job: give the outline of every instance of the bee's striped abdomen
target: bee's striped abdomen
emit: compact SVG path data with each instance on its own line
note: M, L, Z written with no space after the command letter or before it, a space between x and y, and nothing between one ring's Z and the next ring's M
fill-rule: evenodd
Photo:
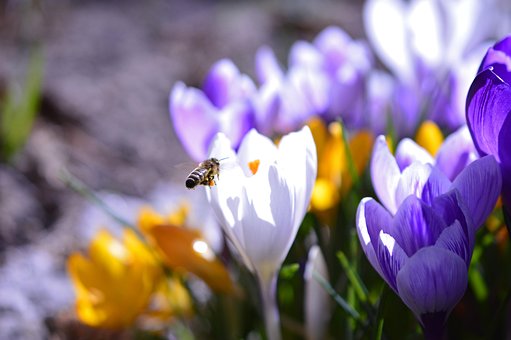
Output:
M189 175L187 179L185 184L188 189L191 189L198 185L203 183L205 180L209 172L209 169L198 167L192 171Z

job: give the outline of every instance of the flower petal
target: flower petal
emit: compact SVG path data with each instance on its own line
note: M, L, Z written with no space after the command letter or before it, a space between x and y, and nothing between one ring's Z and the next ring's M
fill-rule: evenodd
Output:
M467 98L467 123L476 147L481 155L492 154L500 161L499 154L498 135L507 116L511 114L511 86L499 76L508 72L503 65L496 64L478 74L471 86Z
M481 63L480 68L478 73L492 65L497 63L500 64L511 65L511 36L508 36L494 45L493 47L489 49L482 62Z
M371 237L367 224L366 218L365 207L368 202L374 202L375 205L376 203L373 198L365 197L360 202L357 210L356 217L357 234L363 250L367 258L375 270L383 277L383 274L379 264L373 244L375 243L371 243ZM389 226L391 222L390 215L388 219ZM372 228L376 227L373 223ZM382 223L383 226L386 223Z
M255 160L259 160L262 165L267 166L276 162L277 156L277 148L273 142L268 138L260 134L255 129L251 129L246 135L242 142L238 151L238 160L241 167L247 177L253 175L249 167L249 162L253 162Z
M477 228L482 225L494 208L502 186L502 180L499 166L494 157L490 155L475 161L465 168L455 180L451 186L457 189L460 193L463 201L466 205L474 221L474 227Z
M203 88L206 95L214 106L221 109L230 103L236 100L245 98L250 93L255 92L255 86L249 78L243 75L241 75L238 69L230 59L221 59L212 66L204 82Z
M433 246L424 248L420 250L408 260L397 276L397 282L398 292L404 303L412 310L419 320L423 323L422 315L427 314L444 313L445 319L453 308L463 296L467 286L467 272L466 265L462 258L450 251L443 248Z
M436 157L436 161L435 165L452 181L456 178L459 173L469 164L475 160L478 156L468 128L465 124L455 132L448 136L440 148Z
M422 197L424 188L430 177L433 167L429 164L425 164L414 162L403 171L395 192L395 202L398 207L409 195L413 195L417 197ZM431 182L434 183L432 178Z
M446 223L437 215L431 207L427 205L415 196L411 195L403 202L398 211L394 217L393 225L389 233L392 235L408 256L412 256L420 249L434 244L443 230L447 227Z
M389 0L385 1L375 0L371 0L366 2L363 13L364 23L369 40L380 58L399 78L407 80L413 79L414 72L407 34L407 24L405 21L406 4L399 0Z
M305 214L311 198L312 192L317 175L317 155L313 137L309 127L305 126L298 132L291 133L283 137L278 148L278 165L279 171L289 184L289 187L295 191L295 216L294 228L297 229Z
M434 199L440 195L448 191L451 185L451 183L444 173L437 168L433 167L429 176L426 182L423 187L420 197L423 201L430 205L431 205Z
M219 129L219 124L215 116L217 112L206 97L200 90L192 88L188 88L182 83L178 81L175 85L170 95L169 102L170 115L177 135L183 146L189 155L196 161L201 161L205 159L208 146L214 135Z
M467 269L468 269L472 255L472 250L469 244L469 240L467 239L467 235L460 222L456 220L453 224L446 228L441 234L435 244L435 246L447 249L459 256L465 261Z
M396 278L399 272L408 259L408 257L400 246L391 235L387 234L382 231L380 231L377 248L377 257L383 274L382 276L394 291L397 292Z
M499 156L501 161L502 185L502 196L504 204L508 209L511 209L511 144L511 114L509 114L506 119L499 134Z
M283 71L281 67L278 62L274 52L270 47L266 46L262 46L257 50L255 58L255 68L258 80L262 85L270 81L280 81L283 77Z
M419 162L425 164L427 163L432 164L434 163L432 156L422 147L409 138L404 138L397 147L395 157L396 157L396 161L401 171L410 165L414 162Z
M400 171L394 157L391 154L384 136L380 135L377 139L374 146L373 151L370 168L372 183L376 194L384 206L393 214L397 211L397 207L395 199L395 195L400 177Z

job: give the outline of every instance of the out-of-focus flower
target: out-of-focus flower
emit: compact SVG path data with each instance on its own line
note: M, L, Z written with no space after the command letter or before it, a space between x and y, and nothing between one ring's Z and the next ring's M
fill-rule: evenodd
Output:
M140 212L138 225L158 251L161 256L162 261L173 270L181 274L192 273L202 279L215 291L226 293L233 292L234 286L225 267L215 254L208 244L199 230L190 228L185 226L187 209L184 205L181 209L166 217L160 215L150 208L145 208Z
M357 212L357 231L364 251L369 261L375 269L413 312L423 327L426 337L436 338L441 335L444 324L451 311L464 294L467 284L467 271L471 259L476 231L493 210L500 190L501 180L498 165L492 156L486 156L470 164L456 179L452 184L434 168L426 177L420 172L431 167L415 168L413 164L407 169L410 174L401 184L407 193L397 204L396 211L390 213L372 198L363 198ZM426 180L421 193L416 192L422 184L418 178Z
M242 138L249 129L253 127L253 110L250 98L256 91L255 86L249 77L241 74L235 65L229 59L222 59L213 65L203 84L203 90L187 87L182 82L178 82L171 91L169 103L170 113L177 135L190 157L197 161L201 161L206 158L208 148L215 133L222 132L229 136L233 147L237 147Z
M234 162L232 169L224 173L217 185L207 190L211 204L226 234L247 267L254 272L259 281L263 299L264 313L269 339L280 339L279 317L275 299L277 274L293 242L308 207L317 172L317 161L316 150L310 129L305 127L298 132L288 134L282 138L277 149L271 140L252 130L244 137L237 155L233 150L228 139L222 134L218 134L213 142L209 157L226 157Z
M474 80L470 89L467 99L467 120L469 129L479 154L484 155L490 154L494 156L500 164L503 178L502 195L504 205L509 213L511 213L511 99L511 36L502 40L489 49L480 66L480 72Z
M489 4L478 0L445 1L437 0L413 0L409 2L401 0L371 0L366 2L364 10L364 21L368 37L378 56L399 79L400 85L396 87L395 108L398 117L401 121L397 122L399 134L410 134L415 128L421 118L432 119L443 127L453 130L464 124L464 102L471 80L477 69L477 65L488 44L482 42L491 36L491 22L484 16L479 14L489 10Z
M362 100L365 93L365 79L372 65L372 57L368 48L364 43L352 40L344 31L337 27L326 27L316 38L313 42L299 41L292 46L289 56L289 68L286 72L280 67L272 50L267 47L260 48L256 56L256 70L261 86L259 94L256 98L256 118L258 130L268 134L270 130L284 133L295 130L306 122L311 116L320 115L328 122L342 116L344 120L350 127L360 128L363 123L367 123L361 113Z
M424 121L420 126L416 134L415 139L418 145L422 146L426 151L434 157L442 144L444 139L441 131L435 123L431 121Z
M67 265L76 293L76 312L81 321L92 326L110 328L122 328L132 325L138 316L145 311L156 286L161 279L163 274L158 263L146 247L131 230L125 230L122 242L104 230L98 233L96 237L91 243L88 250L88 258L79 253L72 254L68 259Z
M322 285L318 281L318 275L328 281L328 272L325 260L318 245L314 245L309 251L304 273L305 287L305 298L304 302L305 316L305 324L307 339L320 339L324 338L328 325L329 320L331 316L330 311L331 298Z
M385 136L379 136L374 145L370 168L373 187L382 204L393 214L397 213L397 208L406 197L413 193L418 197L422 197L433 194L432 190L438 194L446 192L464 169L477 158L474 147L466 127L463 127L448 137L439 149L435 159L424 149L411 140L406 138L398 144L395 156L391 154ZM429 180L435 178L434 183Z
M346 147L343 136L343 132L341 124L337 122L330 123L327 128L320 118L314 118L307 123L312 132L317 149L318 159L318 174L311 198L311 210L316 213L323 222L331 226L335 215L335 211L340 201L352 187L353 180L349 168L349 159L346 153ZM364 170L369 160L374 140L373 136L369 131L361 130L353 135L349 142L349 148L352 158L354 168L359 176Z

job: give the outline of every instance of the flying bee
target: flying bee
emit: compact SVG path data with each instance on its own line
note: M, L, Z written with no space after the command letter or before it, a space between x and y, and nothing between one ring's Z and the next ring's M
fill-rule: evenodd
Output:
M214 158L210 158L200 163L188 176L186 180L185 184L188 189L193 189L198 185L213 186L216 184L215 179L215 175L217 179L219 179L220 167L220 161L221 161L227 158L220 159Z

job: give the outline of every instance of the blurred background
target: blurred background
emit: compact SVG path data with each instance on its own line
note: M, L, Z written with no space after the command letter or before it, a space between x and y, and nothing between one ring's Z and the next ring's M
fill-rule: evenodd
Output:
M69 171L92 190L113 192L143 198L169 182L184 187L184 177L190 169L176 170L176 164L190 162L175 136L168 114L168 94L175 82L181 80L192 86L199 86L211 65L220 58L230 57L243 72L253 76L254 51L263 44L272 46L283 62L292 43L298 38L311 39L327 25L340 25L354 38L362 38L361 1L262 1L138 1L0 0L0 101L6 111L9 102L16 117L13 122L2 117L2 161L0 165L0 339L63 338L72 333L74 293L65 268L65 259L70 252L84 247L83 234L90 235L82 217L90 203L63 182L63 171Z

